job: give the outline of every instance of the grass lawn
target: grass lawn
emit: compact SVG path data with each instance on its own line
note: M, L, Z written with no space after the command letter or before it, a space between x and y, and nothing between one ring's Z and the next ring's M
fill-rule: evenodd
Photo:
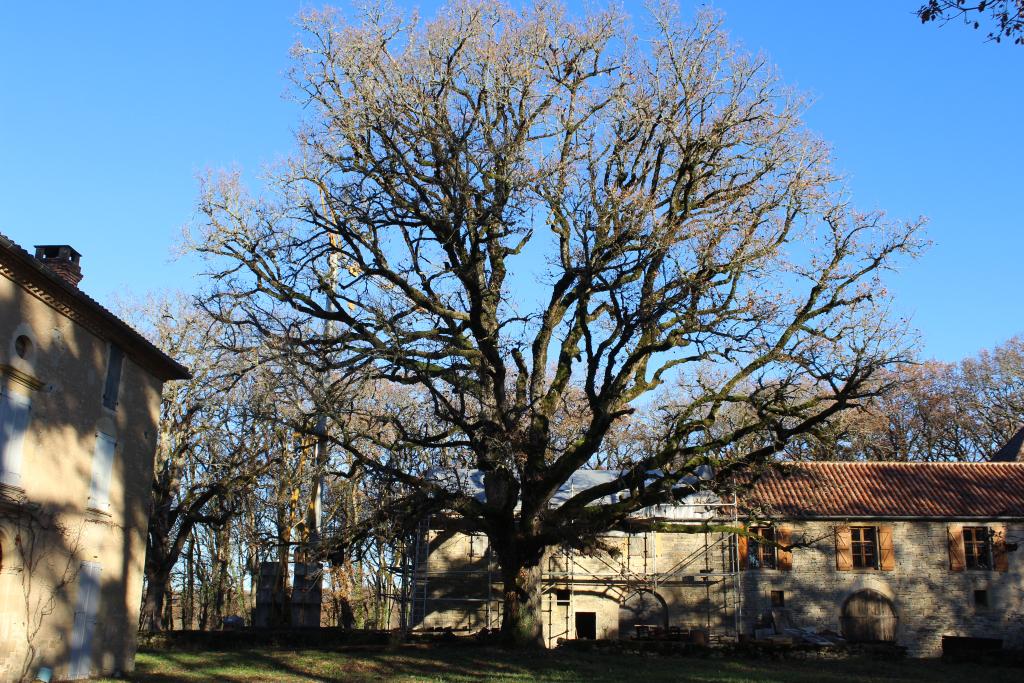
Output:
M811 662L791 662L553 652L533 652L523 655L489 647L477 647L412 644L393 647L352 647L341 650L285 649L257 648L226 651L139 651L133 680L163 682L222 681L238 682L261 681L289 682L304 681L356 682L363 681L484 681L617 682L694 681L710 683L732 683L742 681L790 681L816 683L847 681L918 681L963 683L1024 680L1024 670L974 664L947 664L932 660Z

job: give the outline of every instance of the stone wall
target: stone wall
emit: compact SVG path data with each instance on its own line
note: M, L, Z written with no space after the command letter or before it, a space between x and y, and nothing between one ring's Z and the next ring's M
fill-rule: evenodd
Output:
M871 569L837 571L833 530L838 522L811 522L794 525L794 540L812 541L812 547L794 549L792 571L764 570L742 572L744 620L749 631L759 614L771 608L771 590L783 591L786 608L794 625L841 632L842 604L853 594L862 590L873 590L891 599L897 619L896 641L907 647L910 656L934 656L941 653L942 635L1001 638L1007 647L1024 648L1024 578L1020 551L1009 553L1008 571L975 570L951 571L948 552L947 521L892 521L894 536L895 566L890 572ZM988 590L989 608L975 607L973 590ZM1020 538L1024 529L1020 524L1007 524L1009 539Z
M588 557L576 555L571 563L559 552L549 553L544 562L543 618L546 641L553 646L559 638L576 638L576 614L594 612L598 638L629 637L637 619L686 628L708 628L712 633L732 637L738 632L752 635L757 621L772 610L772 591L781 591L784 606L775 610L793 626L842 633L843 605L852 594L872 590L891 601L896 617L896 639L913 656L940 655L942 635L1002 638L1007 647L1024 648L1024 562L1019 551L1009 553L1008 571L978 570L950 571L946 521L893 521L894 569L836 569L835 529L842 521L819 521L791 524L793 541L809 546L793 549L791 569L746 569L734 573L735 538L719 533L665 533L611 534L602 540L611 551ZM500 627L501 602L497 568L488 554L486 538L452 531L430 531L431 550L426 578L424 618L414 628L450 628L469 632ZM1007 524L1008 540L1024 538L1024 524ZM974 606L974 590L987 590L989 607ZM637 599L637 591L653 591L655 599ZM639 611L626 609L638 602L648 606Z

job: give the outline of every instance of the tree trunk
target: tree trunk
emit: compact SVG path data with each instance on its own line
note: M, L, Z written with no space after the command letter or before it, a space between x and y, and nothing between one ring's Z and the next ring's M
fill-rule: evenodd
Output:
M193 628L193 623L195 608L194 552L195 544L193 536L190 533L188 543L188 550L186 554L185 576L182 594L182 630L189 630Z
M169 563L162 551L164 546L154 547L151 543L146 556L144 568L146 588L141 609L140 619L141 629L153 632L159 632L168 627L173 628L173 624L168 624L165 615L165 608L169 594L168 590L173 563Z
M530 566L511 566L502 562L503 594L502 636L508 644L517 647L543 647L541 600L541 567L537 564Z
M140 618L140 629L152 632L158 632L164 629L163 621L164 603L166 595L167 578L151 572L147 566L146 573L147 586L143 599Z
M213 628L222 628L225 608L228 603L229 579L229 566L231 545L230 525L226 523L215 531L215 558L213 575L214 579L213 610Z
M174 630L174 588L171 577L169 575L164 592L165 596L164 601L164 610L163 623L166 630ZM179 602L180 604L180 595ZM180 614L180 605L179 612Z

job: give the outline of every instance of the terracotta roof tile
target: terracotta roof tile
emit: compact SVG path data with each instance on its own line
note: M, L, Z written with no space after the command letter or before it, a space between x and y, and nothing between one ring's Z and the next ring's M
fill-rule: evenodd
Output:
M931 463L846 462L789 463L762 475L743 498L745 506L764 508L781 517L797 518L830 517L933 517L937 518L1002 517L1024 517L1024 463Z

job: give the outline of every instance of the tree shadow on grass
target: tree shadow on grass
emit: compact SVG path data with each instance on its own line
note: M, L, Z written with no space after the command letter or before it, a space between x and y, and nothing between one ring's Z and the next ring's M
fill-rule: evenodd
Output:
M737 683L741 681L769 681L807 683L838 683L842 681L920 681L960 683L965 679L1010 680L1019 677L1020 669L971 665L957 665L925 660L888 661L862 660L826 661L791 661L569 653L554 651L513 652L492 647L458 647L407 645L391 648L370 646L329 650L253 649L218 652L143 652L133 680L171 683L215 680L239 683L258 681L318 681L326 683L373 681L545 681L556 683L642 680L646 683L662 681L693 681L697 683Z

